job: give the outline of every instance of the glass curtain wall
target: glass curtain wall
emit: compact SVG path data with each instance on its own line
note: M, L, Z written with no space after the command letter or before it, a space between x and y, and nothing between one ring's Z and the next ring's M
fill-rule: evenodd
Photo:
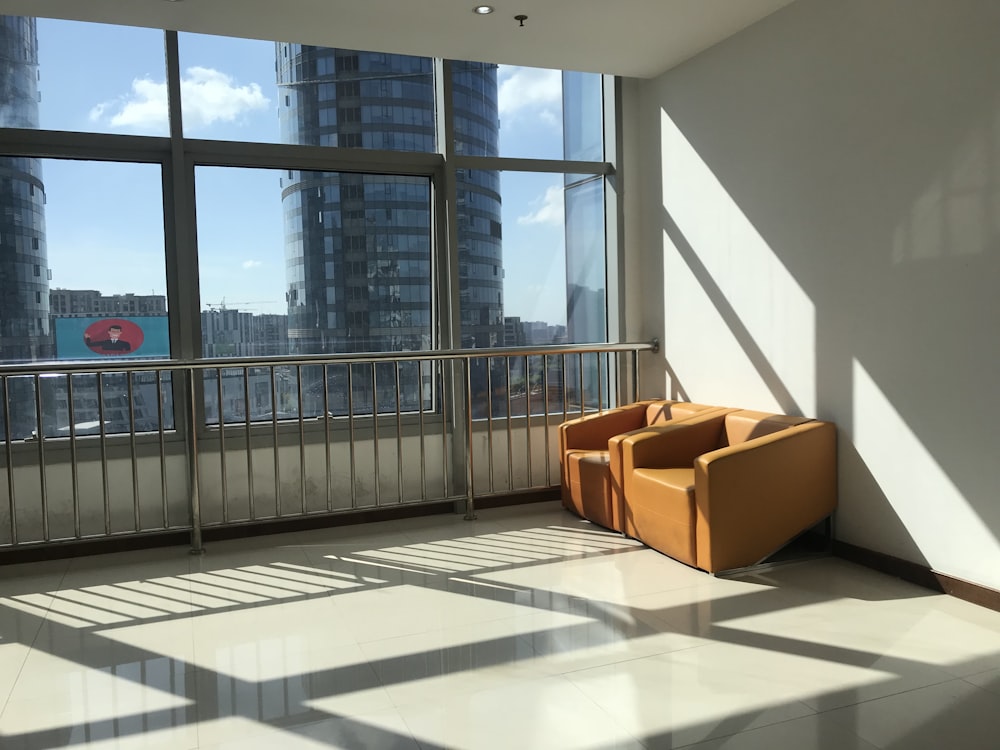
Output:
M444 343L475 349L607 340L605 180L612 167L604 160L602 76L345 49L30 18L3 17L0 26L0 128L38 133L0 156L0 358L4 363L93 358L162 358L179 352L168 332L180 328L206 358L434 350ZM236 367L233 388L205 383L206 422L299 416L293 399L260 398L248 404L243 393L275 393L265 367L248 389ZM342 403L343 371L303 368L300 383L278 379L289 392L303 391L306 416L320 414L323 403ZM540 365L527 361L493 374L478 373L473 383L527 392L537 383ZM80 132L78 143L61 149L67 159L44 159L46 133ZM39 429L34 414L17 415L16 379L5 394L18 437ZM353 378L358 400L377 411L396 408L395 399L368 392L364 376ZM194 252L179 252L164 227L194 227ZM61 434L74 409L55 409L45 434ZM451 100L438 101L436 77L444 69L451 78ZM442 200L454 203L456 226L440 227ZM399 392L427 392L417 370ZM91 407L96 397L82 383L72 392ZM169 112L179 113L183 126L171 136ZM190 171L172 169L177 146ZM149 383L151 404L162 397L162 384ZM178 86L168 86L167 69L179 70ZM58 384L46 401L66 402ZM197 294L177 294L178 287L197 283ZM177 55L176 67L165 64L163 48ZM95 52L84 60L73 52L83 45ZM180 90L180 102L169 102L170 90ZM167 269L177 277L168 292ZM449 140L437 130L446 121Z

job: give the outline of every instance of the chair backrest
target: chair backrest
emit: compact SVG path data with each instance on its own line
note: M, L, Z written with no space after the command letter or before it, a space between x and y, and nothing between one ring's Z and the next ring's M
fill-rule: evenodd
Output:
M792 416L745 410L728 413L725 417L724 428L721 433L720 440L720 447L742 443L755 438L774 433L792 426L811 421L808 417Z
M646 425L661 424L674 419L690 416L709 407L704 405L685 402L662 401L649 404L646 410Z

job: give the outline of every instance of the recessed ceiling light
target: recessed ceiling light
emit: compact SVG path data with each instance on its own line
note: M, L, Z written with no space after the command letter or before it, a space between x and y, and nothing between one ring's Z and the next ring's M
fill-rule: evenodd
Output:
M481 5L473 7L473 12L480 15L485 15L490 14L494 12L494 7L489 5Z

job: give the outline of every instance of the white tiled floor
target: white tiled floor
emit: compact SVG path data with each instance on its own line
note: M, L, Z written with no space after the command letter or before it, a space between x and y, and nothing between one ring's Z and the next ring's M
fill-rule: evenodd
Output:
M180 547L0 569L0 749L13 750L61 747L260 748L696 748L717 750L994 749L1000 747L1000 614L926 591L833 558L792 564L735 579L713 578L577 519L548 503L481 512L476 522L443 516L211 544L206 555L194 558Z

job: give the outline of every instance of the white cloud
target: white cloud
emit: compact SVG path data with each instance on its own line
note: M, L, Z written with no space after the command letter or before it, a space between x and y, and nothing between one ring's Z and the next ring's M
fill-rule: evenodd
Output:
M247 260L242 263L242 268L247 270L259 267L263 265L261 261L253 260Z
M498 97L498 106L501 117L514 119L528 110L534 110L536 115L548 124L559 125L562 94L562 83L561 72L557 70L502 66L500 70Z
M240 86L229 75L210 68L194 67L187 69L181 83L182 110L186 129L194 130L208 126L218 121L233 122L249 112L264 109L269 105L269 99L263 95L260 85L256 83ZM146 130L153 129L166 130L168 116L166 83L145 78L133 80L130 92L115 100L99 103L90 110L90 120L96 122L105 122L114 127Z
M517 218L517 223L523 225L539 224L562 225L564 215L564 192L562 186L554 185L547 188L544 195L532 202L533 211Z

